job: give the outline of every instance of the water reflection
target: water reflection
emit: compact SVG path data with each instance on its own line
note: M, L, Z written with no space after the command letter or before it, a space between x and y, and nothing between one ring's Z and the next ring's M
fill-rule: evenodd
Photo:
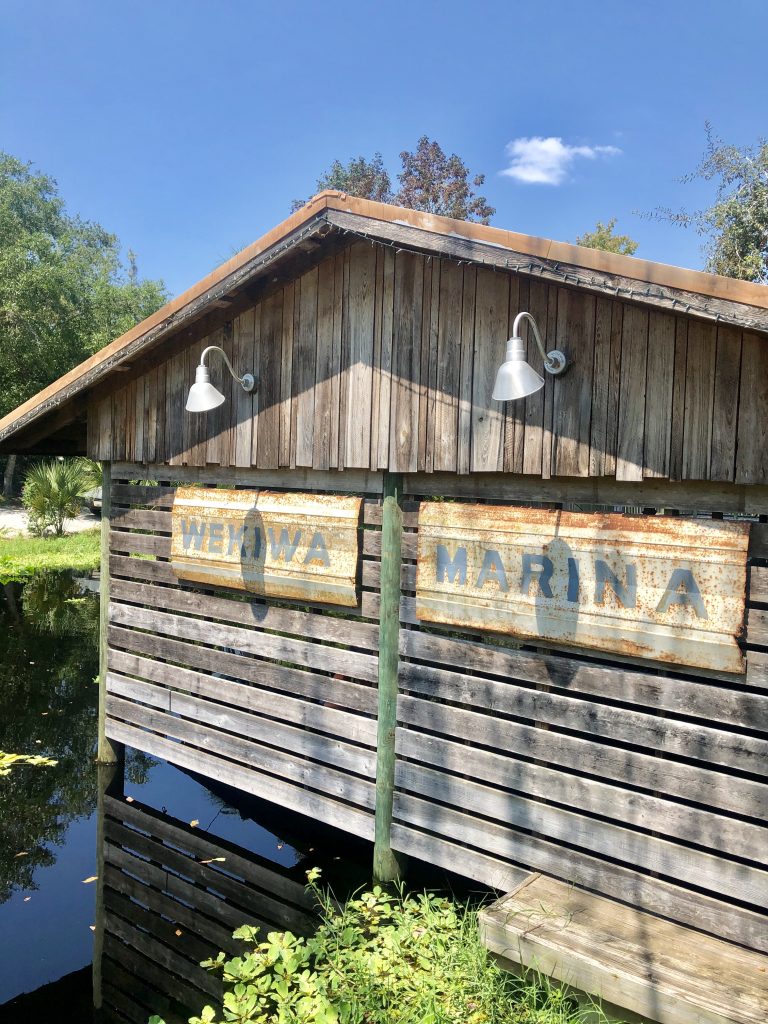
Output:
M34 891L36 870L53 865L70 823L93 812L96 800L96 778L92 766L95 744L97 689L93 682L98 670L98 601L81 593L72 574L46 572L24 583L4 583L0 605L0 750L19 753L40 754L57 760L55 767L19 767L0 780L0 903L7 901L15 890Z
M72 573L44 573L23 583L0 586L0 749L45 755L58 761L54 768L23 767L0 779L0 1023L22 1020L90 1021L92 980L105 999L102 1019L145 1022L150 1012L164 1014L168 1023L184 1021L215 996L214 979L199 967L199 960L223 950L235 951L231 930L246 922L301 931L310 927L310 909L303 889L305 869L320 864L338 893L367 881L370 845L345 836L342 860L338 833L282 810L127 749L125 769L104 793L109 772L95 767L98 652L98 602ZM94 939L96 959L90 972Z
M47 756L57 762L53 767L17 766L0 779L0 1021L7 1019L4 1003L19 994L55 980L90 963L93 934L89 929L94 920L94 886L82 882L95 873L96 743L99 609L97 597L80 578L69 572L43 572L23 582L0 584L0 751ZM152 759L132 752L127 765L128 776L137 783L145 781Z
M313 906L298 873L197 829L168 814L160 813L135 799L129 802L113 787L103 800L103 885L100 895L101 914L97 922L98 962L94 961L95 1003L101 1003L103 1021L144 1023L150 1013L160 1013L168 1023L186 1021L191 1012L198 1012L206 1002L221 1000L221 982L198 964L222 950L234 955L242 950L230 933L244 922L262 927L264 932L285 928L304 935L314 928Z
M368 881L371 845L272 804L267 804L128 749L123 771L95 769L98 686L98 600L71 573L43 573L23 583L0 584L0 749L55 758L55 767L20 767L0 779L0 1023L23 1020L81 1024L92 1019L92 983L103 1007L93 1020L145 1023L152 1012L178 1024L219 996L219 982L198 964L221 950L238 952L230 933L244 922L302 933L312 928L312 909L304 888L306 869L317 866L340 899Z

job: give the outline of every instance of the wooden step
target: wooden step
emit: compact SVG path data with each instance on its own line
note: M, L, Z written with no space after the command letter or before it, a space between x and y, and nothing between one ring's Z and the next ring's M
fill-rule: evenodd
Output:
M653 1021L665 1024L764 1024L768 1019L768 957L582 890L540 874L533 874L514 890L481 912L480 925L484 945L503 959L541 972L563 983Z

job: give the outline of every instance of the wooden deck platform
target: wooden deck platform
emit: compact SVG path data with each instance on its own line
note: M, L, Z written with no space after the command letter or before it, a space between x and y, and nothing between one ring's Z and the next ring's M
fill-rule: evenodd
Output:
M485 945L503 960L535 969L566 984L647 1019L668 1024L764 1024L768 1019L768 957L592 894L540 874L533 874L514 890L480 913L480 925Z

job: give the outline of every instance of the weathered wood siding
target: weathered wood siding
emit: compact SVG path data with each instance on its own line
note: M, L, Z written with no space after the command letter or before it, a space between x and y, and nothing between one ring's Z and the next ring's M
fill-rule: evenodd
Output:
M249 852L142 805L112 797L105 798L104 845L104 922L104 945L101 968L104 1020L144 1024L150 1015L160 1013L169 1024L179 1024L208 1003L222 1000L221 978L200 966L200 962L225 951L231 956L243 955L243 944L232 938L232 931L246 923L260 928L264 937L272 930L290 929L295 934L310 934L315 922L312 900L300 882Z
M513 274L358 242L288 283L280 285L220 329L195 341L108 395L92 399L88 414L88 453L95 459L196 466L389 470L393 472L505 472L543 477L612 477L625 482L652 478L768 484L768 340L762 336ZM563 378L547 377L545 389L524 401L501 405L491 400L493 382L515 314L525 308L536 317L548 347L564 349L573 363ZM227 403L208 414L187 414L183 408L201 351L206 344L222 344L241 373L252 369L260 379L253 397L232 384L219 359L210 359L212 380L227 395ZM540 358L530 340L530 360L537 366Z
M421 625L415 615L416 524L419 494L406 505L407 534L404 539L401 656L392 847L507 891L532 870L537 870L668 918L762 950L768 949L768 918L757 910L768 904L766 756L768 752L768 568L764 562L767 524L754 524L751 562L746 677L722 677L696 670L677 670L580 652L510 642L460 630ZM479 499L495 500L490 488Z
M170 567L171 513L176 475L170 467L158 486L135 485L141 467L117 466L113 470L106 732L113 739L365 837L373 837L378 627L369 611L376 594L362 591L358 608L328 611L244 598L244 594L178 582ZM377 558L376 498L367 498L364 511L366 563ZM270 476L250 474L250 487L275 486ZM201 474L201 482L219 483L221 474ZM359 474L348 474L351 487L365 482ZM238 478L232 470L229 482L234 485Z
M518 644L472 631L420 624L414 601L418 505L430 480L441 480L448 500L515 502L514 477L406 476L393 848L505 890L535 869L673 920L758 949L768 950L768 891L765 764L768 753L768 526L764 496L751 520L745 675L730 676L530 643ZM153 466L113 464L107 736L370 839L374 823L382 477L368 471L323 472ZM170 569L170 510L176 484L196 479L200 484L350 492L365 496L359 606L343 613L282 602L249 600L240 593L178 583ZM520 493L517 503L558 505L559 484L534 481L536 498ZM670 506L690 508L679 485L666 484ZM706 507L698 488L689 485L694 509ZM136 483L146 474L156 485Z

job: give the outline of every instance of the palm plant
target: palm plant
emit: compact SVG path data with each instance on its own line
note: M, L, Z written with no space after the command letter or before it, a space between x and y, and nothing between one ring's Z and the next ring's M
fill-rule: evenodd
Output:
M31 469L27 476L22 493L22 501L28 513L29 529L34 535L43 536L47 530L52 529L55 536L63 536L65 519L77 516L82 508L84 493L93 486L93 474L85 459L66 459L40 463Z

